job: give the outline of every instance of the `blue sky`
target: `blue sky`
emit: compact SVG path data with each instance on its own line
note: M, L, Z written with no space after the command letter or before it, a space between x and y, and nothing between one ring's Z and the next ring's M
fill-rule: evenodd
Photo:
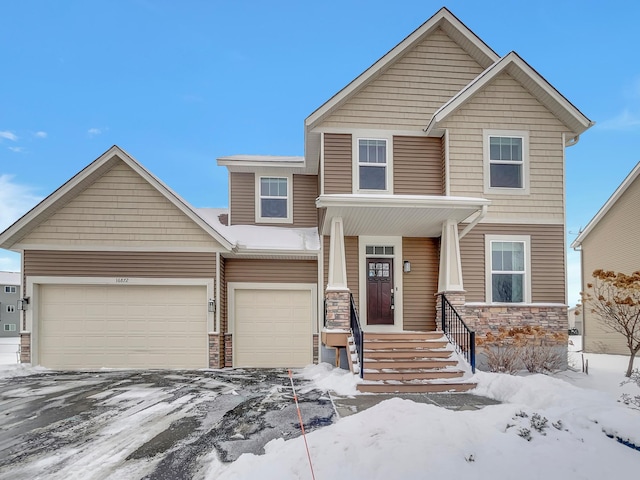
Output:
M640 51L637 46L640 3L621 1L427 1L309 1L26 0L2 2L0 21L2 53L0 89L0 231L116 143L196 207L227 207L227 173L214 162L217 157L234 154L303 155L303 119L445 5L501 56L514 49L588 117L597 122L567 154L567 226L569 243L591 218L640 159ZM569 251L569 303L579 299L579 255ZM0 270L19 270L18 255L0 250Z

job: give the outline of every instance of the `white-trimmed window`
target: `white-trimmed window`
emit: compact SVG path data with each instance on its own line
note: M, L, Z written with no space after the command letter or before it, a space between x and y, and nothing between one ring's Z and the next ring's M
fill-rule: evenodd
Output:
M4 331L16 331L16 325L14 324L4 324Z
M14 313L16 310L16 306L14 305L6 305L6 312L9 313Z
M530 261L530 236L523 236L487 235L485 239L486 259L486 282L487 302L492 303L531 303L530 287L531 282Z
M17 287L15 286L5 286L4 288L4 292L8 294L13 294L17 293Z
M520 131L510 131L484 130L484 179L485 193L528 194L528 133Z
M292 180L291 176L268 176L256 176L256 190L257 194L256 203L256 221L270 223L292 223L292 201L291 186Z
M358 185L358 190L381 191L388 191L388 142L386 139L364 138L357 138Z

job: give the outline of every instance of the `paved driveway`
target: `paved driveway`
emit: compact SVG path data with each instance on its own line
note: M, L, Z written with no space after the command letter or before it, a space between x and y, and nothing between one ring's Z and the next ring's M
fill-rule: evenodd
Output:
M139 371L49 372L20 377L0 379L0 479L140 479L178 479L204 478L222 462L232 462L245 452L262 453L264 444L275 438L293 438L301 433L287 371L281 370L235 370L220 371ZM313 390L306 380L294 377L306 432L330 424L337 419L330 399L325 392Z

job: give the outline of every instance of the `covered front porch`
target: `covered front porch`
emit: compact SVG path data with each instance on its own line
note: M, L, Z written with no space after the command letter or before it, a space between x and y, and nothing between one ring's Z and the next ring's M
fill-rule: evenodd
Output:
M325 318L321 338L323 345L327 347L340 348L345 346L345 340L354 334L351 324L352 312L358 317L363 336L373 339L375 335L419 335L399 348L391 347L395 356L398 352L421 369L420 362L425 361L426 345L419 334L430 332L440 337L444 336L442 323L437 321L438 294L463 292L459 240L484 217L489 201L484 199L459 197L399 195L323 195L315 202L320 211L320 232L324 240L324 286ZM445 364L438 360L428 368L438 369ZM443 352L436 353L448 358L451 354ZM425 371L421 371L416 378L424 378ZM460 231L459 224L464 222L466 226ZM369 359L370 367L376 361ZM366 364L360 368L369 369Z

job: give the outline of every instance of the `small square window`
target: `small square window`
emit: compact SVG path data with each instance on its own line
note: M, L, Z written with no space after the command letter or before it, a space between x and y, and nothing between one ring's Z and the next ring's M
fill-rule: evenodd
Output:
M14 324L4 324L4 331L16 331L16 325Z
M6 308L6 312L9 313L14 313L16 310L16 306L14 305L7 305Z
M9 294L13 294L17 293L17 287L15 286L5 286L4 288L4 292Z

